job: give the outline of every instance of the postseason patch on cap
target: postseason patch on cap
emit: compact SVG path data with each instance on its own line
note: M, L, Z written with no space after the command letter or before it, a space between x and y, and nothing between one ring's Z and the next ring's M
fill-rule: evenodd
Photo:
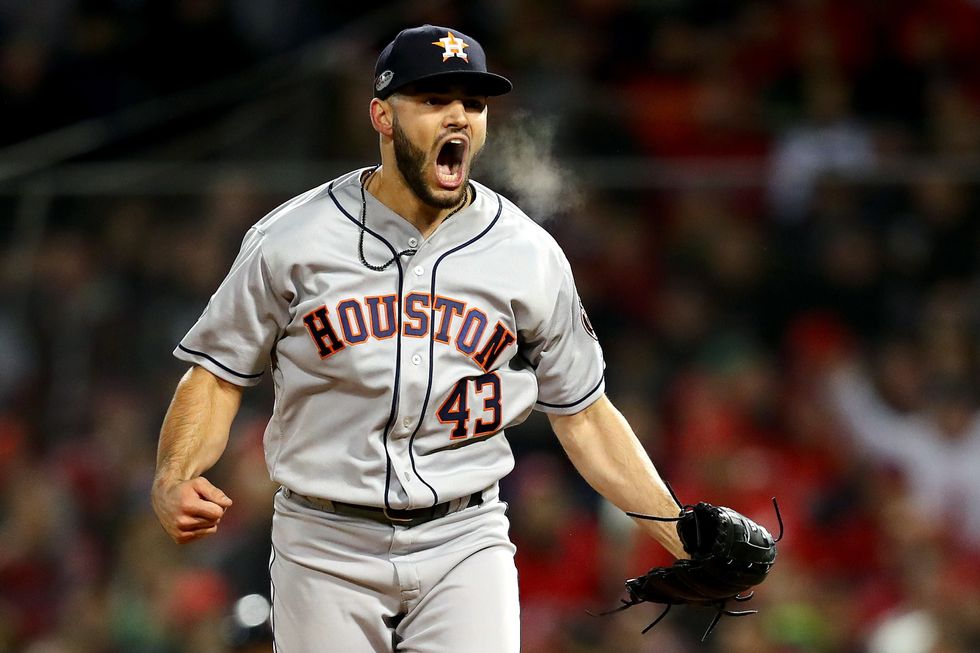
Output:
M387 87L392 80L394 76L393 71L389 70L385 70L378 76L375 85L375 91L382 91L386 87Z

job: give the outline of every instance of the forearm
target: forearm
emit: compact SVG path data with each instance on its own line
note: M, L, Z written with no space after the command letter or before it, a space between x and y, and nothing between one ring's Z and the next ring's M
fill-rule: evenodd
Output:
M671 517L676 516L679 510L657 470L626 420L605 396L577 415L551 416L552 426L570 460L585 480L599 493L623 511ZM674 524L647 520L638 520L639 524L676 557L687 557L677 535Z
M220 379L202 368L195 366L186 373L179 383L161 429L157 456L156 483L174 483L199 476L216 463L226 447L232 422L239 408L241 397L241 388Z

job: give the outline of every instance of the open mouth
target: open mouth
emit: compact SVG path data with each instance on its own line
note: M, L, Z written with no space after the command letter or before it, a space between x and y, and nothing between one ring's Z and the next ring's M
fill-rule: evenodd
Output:
M464 181L464 160L467 147L466 139L460 138L450 138L441 147L436 158L435 166L437 181L441 187L450 190L457 189Z

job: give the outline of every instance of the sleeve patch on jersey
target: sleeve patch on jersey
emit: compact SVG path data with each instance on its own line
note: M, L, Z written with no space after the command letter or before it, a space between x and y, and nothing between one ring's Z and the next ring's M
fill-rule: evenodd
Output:
M581 315L581 322L587 334L598 342L598 338L585 309L583 302L579 298L579 303Z

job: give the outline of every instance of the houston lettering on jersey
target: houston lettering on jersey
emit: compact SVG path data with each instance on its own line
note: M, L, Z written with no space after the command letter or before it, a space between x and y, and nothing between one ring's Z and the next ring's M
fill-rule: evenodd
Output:
M422 338L430 336L437 342L454 345L459 352L470 358L486 372L490 371L502 352L516 340L514 334L499 320L491 327L486 313L461 301L438 295L423 293L410 293L404 297L403 308L402 336ZM303 321L320 357L325 359L347 347L362 344L369 339L383 340L394 336L397 330L396 307L396 294L366 297L361 300L351 298L339 301L332 312L323 305L306 314Z

